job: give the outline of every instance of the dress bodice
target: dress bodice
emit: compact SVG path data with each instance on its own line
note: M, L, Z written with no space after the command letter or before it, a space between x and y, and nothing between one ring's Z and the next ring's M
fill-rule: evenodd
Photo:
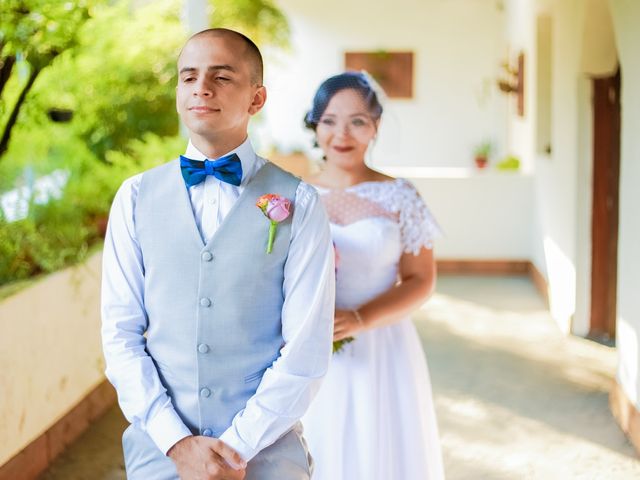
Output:
M432 248L434 239L441 231L415 187L404 178L381 182L364 182L345 189L329 189L317 187L329 216L336 253L336 307L340 309L356 308L387 290L398 280L399 260L404 253L418 254L422 247Z

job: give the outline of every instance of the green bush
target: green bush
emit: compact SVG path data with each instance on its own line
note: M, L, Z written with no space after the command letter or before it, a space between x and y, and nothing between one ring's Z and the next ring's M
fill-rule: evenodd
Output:
M96 239L95 230L83 224L81 213L71 208L63 201L53 201L46 205L33 205L28 218L9 223L0 219L0 285L39 274L54 271L85 258L92 239Z
M519 170L520 166L520 161L518 157L511 155L506 156L506 157L496 164L496 169L504 171L515 171Z
M113 151L107 152L108 164L98 161L77 138L70 137L62 145L50 146L48 150L40 142L45 142L41 135L36 135L35 150L47 150L46 162L38 162L38 175L44 175L58 168L65 168L70 174L62 196L44 205L31 203L28 218L10 223L0 215L0 285L30 277L37 274L51 272L84 259L91 246L101 241L111 203L118 188L126 178L176 157L183 151L186 140L178 136L162 137L149 133L140 140L131 141L127 146L128 153ZM75 152L68 159L65 154ZM5 168L0 168L1 176Z

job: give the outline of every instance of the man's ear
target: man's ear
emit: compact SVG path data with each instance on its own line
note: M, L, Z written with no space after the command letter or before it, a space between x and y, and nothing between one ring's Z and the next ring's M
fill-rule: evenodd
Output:
M259 86L255 92L250 106L248 112L253 115L259 112L263 107L265 103L267 98L267 94L265 86Z

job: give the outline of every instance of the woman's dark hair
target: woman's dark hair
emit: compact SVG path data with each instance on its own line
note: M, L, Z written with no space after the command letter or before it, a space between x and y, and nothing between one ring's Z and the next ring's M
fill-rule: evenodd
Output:
M321 117L333 96L341 90L350 89L357 91L365 101L368 110L375 121L381 117L383 109L379 101L375 92L364 74L359 72L346 72L330 77L321 84L316 93L313 102L312 108L305 116L304 122L306 127L315 131Z

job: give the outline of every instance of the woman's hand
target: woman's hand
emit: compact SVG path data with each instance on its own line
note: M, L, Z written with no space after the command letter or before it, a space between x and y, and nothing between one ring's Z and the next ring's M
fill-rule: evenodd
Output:
M334 335L333 340L336 341L355 336L359 332L366 328L362 316L355 311L349 310L335 310L334 327Z
M383 293L358 308L357 312L346 310L337 310L335 314L334 329L334 341L351 336L360 331L390 325L400 320L404 319L416 309L430 296L434 289L436 276L436 266L432 249L422 247L418 255L410 253L405 253L401 256L399 264L399 272L401 281ZM357 315L364 320L359 323Z

